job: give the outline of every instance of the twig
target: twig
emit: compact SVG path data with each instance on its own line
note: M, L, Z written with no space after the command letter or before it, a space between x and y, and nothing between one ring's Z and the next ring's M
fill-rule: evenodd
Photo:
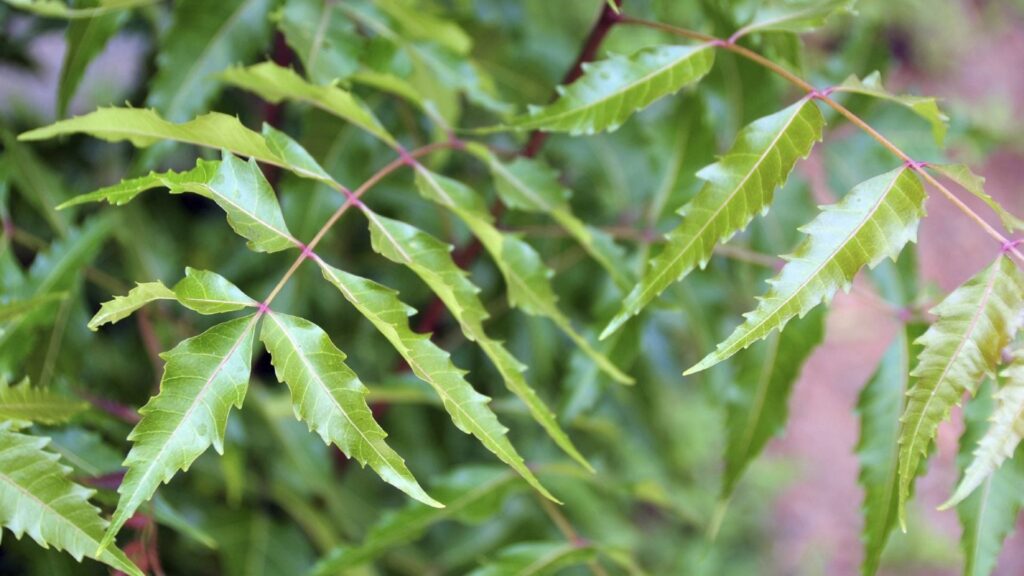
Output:
M537 498L542 508L565 538L572 546L577 547L585 545L587 542L580 537L570 522L554 504L545 498L538 496ZM594 576L608 576L607 573L599 563L595 560L591 560L586 564Z

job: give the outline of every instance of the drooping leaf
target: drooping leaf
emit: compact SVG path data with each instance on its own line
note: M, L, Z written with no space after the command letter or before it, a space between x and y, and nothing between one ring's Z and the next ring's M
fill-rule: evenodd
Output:
M10 530L19 539L26 533L41 546L65 551L79 561L84 557L96 559L118 570L134 576L143 576L143 572L116 547L97 553L97 547L106 525L98 510L89 501L92 491L74 483L68 479L69 469L58 462L58 456L47 450L48 439L21 434L0 428L0 525Z
M444 303L468 339L477 343L498 370L508 389L524 402L533 417L565 452L589 470L590 466L559 425L556 417L526 380L523 373L526 367L511 354L502 343L487 336L483 326L489 315L478 297L479 289L467 277L467 273L457 266L450 256L452 247L411 225L380 216L366 208L365 212L370 221L371 239L374 250L395 262L408 267L422 279Z
M507 429L497 418L488 406L490 399L476 391L464 377L466 372L453 364L448 353L431 342L428 335L415 333L408 327L408 317L415 311L397 299L396 292L372 281L347 273L318 261L326 279L336 286L346 299L385 336L410 367L414 374L432 387L441 399L454 424L462 431L475 437L488 449L517 472L539 492L549 499L556 500L538 481L506 436Z
M104 49L109 41L117 32L127 16L127 12L120 10L100 14L87 18L73 20L69 23L65 36L65 54L59 78L57 94L57 117L63 117L89 65ZM85 0L76 4L79 9L97 8L103 5L102 0Z
M574 135L613 131L635 112L663 97L674 93L686 86L697 82L710 71L714 60L714 49L708 45L692 46L676 46L664 45L644 48L628 56L613 56L607 59L583 65L584 74L572 84L558 87L559 98L551 104L543 107L531 107L528 114L517 117L508 123L508 127L517 130L540 130L552 132L567 132Z
M157 73L153 80L147 102L169 120L179 122L187 120L205 109L220 88L215 75L232 65L251 60L263 50L270 36L269 11L273 0L223 0L211 3L205 0L183 0L176 2L172 21L162 38L157 57Z
M864 522L862 537L864 544L864 556L861 572L866 576L873 576L877 571L888 539L897 522L898 510L898 442L901 416L910 382L909 372L915 361L915 351L911 343L923 332L924 327L918 324L904 326L898 333L896 339L886 351L876 371L859 395L857 408L860 418L860 435L856 450L860 466L859 479L865 494L863 506Z
M470 576L502 576L514 574L520 576L536 576L553 575L564 569L591 561L596 557L596 550L591 545L563 542L526 542L511 545L497 552L494 560L470 572Z
M59 235L66 235L69 227L69 215L59 213L55 208L65 197L64 188L57 172L47 167L30 147L17 141L13 134L5 130L0 130L3 141L6 170L13 186L29 204L33 206Z
M312 576L327 576L342 573L374 559L390 549L413 541L421 537L428 528L442 521L452 519L467 522L478 522L497 513L506 499L513 494L527 487L518 477L506 469L487 467L465 467L451 472L437 482L432 490L446 505L444 509L433 508L417 503L411 503L404 508L387 514L371 529L364 542L358 547L341 547L327 554L311 572Z
M248 67L233 67L224 72L221 77L226 83L255 93L265 100L276 103L286 100L290 100L309 104L347 121L373 135L390 146L396 146L397 142L386 130L368 107L358 97L335 85L323 86L309 83L290 68L282 67L272 62L264 62Z
M51 292L24 299L13 299L0 302L0 323L8 322L35 311L61 301L67 298L67 292Z
M113 12L147 5L154 4L159 0L101 0L93 6L69 6L66 2L59 0L2 0L11 6L46 17L69 19L91 18Z
M361 45L353 23L336 9L336 3L319 0L290 0L273 16L287 43L298 56L307 75L316 84L325 85L347 78L358 69Z
M291 390L295 415L321 436L326 443L334 443L345 453L364 466L368 464L387 482L427 505L438 507L443 506L424 492L401 458L385 441L387 434L375 421L365 398L369 391L344 361L346 357L332 342L322 329L308 320L280 313L268 312L262 328L261 338L270 354L278 380L286 383Z
M667 236L667 243L660 253L650 261L643 279L626 298L620 311L609 323L602 334L602 339L615 331L673 283L682 279L697 266L704 267L711 257L715 246L726 241L749 224L755 216L767 210L771 203L776 189L784 184L797 161L807 156L816 142L820 141L824 120L815 103L809 99L804 99L781 111L753 122L740 132L734 145L719 161L704 168L696 175L706 181L696 196L679 211L684 221Z
M70 207L88 203L105 201L114 206L120 206L126 204L143 192L156 188L162 187L183 192L190 186L195 186L208 183L213 180L221 162L199 159L195 168L182 172L168 171L160 173L152 172L145 176L123 180L116 184L85 194L77 196L58 206L61 210Z
M174 297L183 305L190 309L199 313L208 315L234 311L247 307L257 306L257 302L224 277L216 273L187 267L186 276L175 285L173 289Z
M632 378L625 374L583 336L574 329L569 319L558 309L556 296L550 281L553 272L545 266L540 257L531 246L514 235L499 231L493 224L493 219L481 197L462 183L432 172L421 165L416 166L416 183L421 195L453 212L466 224L494 261L505 280L510 304L530 314L549 318L606 373L617 381L623 383L633 383Z
M127 472L118 490L120 498L110 526L101 543L101 548L110 545L120 529L142 504L151 498L161 483L167 482L180 470L185 470L212 444L219 454L223 452L224 435L231 406L240 408L248 386L253 337L259 316L251 315L218 324L199 335L184 341L162 356L166 362L159 392L139 412L142 418L128 438L134 444L124 463Z
M928 164L928 168L953 181L984 202L996 213L1005 228L1011 232L1024 230L1024 220L1011 213L997 201L984 191L985 178L976 174L966 164Z
M1018 353L1010 364L1000 374L1001 387L993 393L995 407L992 411L988 428L977 443L973 458L963 472L963 476L954 494L941 508L945 509L960 503L997 472L1007 459L1013 458L1016 449L1024 435L1024 357Z
M934 97L924 97L909 95L897 95L890 92L883 86L880 73L875 71L861 80L854 75L850 76L834 89L834 91L856 93L894 102L907 108L915 114L927 121L931 126L934 138L938 145L942 147L948 127L949 118L940 110Z
M95 331L101 326L108 323L115 323L129 316L137 310L151 302L159 300L171 300L176 299L175 293L159 281L139 283L124 296L116 296L111 300L102 304L100 309L92 318L87 325L90 330Z
M605 269L620 288L626 289L631 283L617 247L610 238L603 238L603 232L592 228L575 216L569 204L571 192L559 182L557 172L540 160L518 156L513 162L504 163L486 147L476 143L469 143L466 150L476 155L490 167L496 190L505 205L513 209L550 215Z
M45 388L32 387L27 378L13 387L0 379L0 420L27 422L52 425L65 423L88 408L88 404Z
M727 435L723 481L720 499L724 500L730 497L748 465L760 454L769 440L783 430L788 418L788 401L793 387L808 357L821 342L824 335L824 314L814 310L805 317L798 320L786 331L772 335L764 342L752 348L741 357L742 367L736 378L736 385L727 403L726 419Z
M968 576L987 576L992 574L1005 540L1014 529L1024 500L1021 494L1020 487L1024 481L1024 459L1014 458L985 479L979 489L957 505L957 513L962 527L961 546L964 556L963 575ZM960 439L960 452L957 458L958 467L963 475L971 460L971 450L986 433L986 419L993 414L993 386L986 381L980 388L978 395L964 408L965 429Z
M908 168L902 167L858 184L837 204L823 207L821 213L813 221L800 229L808 236L792 254L784 257L787 263L779 275L768 283L771 287L755 310L745 315L746 320L716 350L683 374L691 374L711 367L774 331L783 329L791 318L804 315L817 305L832 298L839 289L848 287L859 270L865 266L872 268L887 257L895 259L904 245L915 240L918 222L924 214L925 193L918 177Z
M914 381L901 422L899 467L900 487L900 522L905 527L905 507L919 463L927 457L929 448L940 424L966 391L973 394L982 378L993 373L999 362L1001 351L1009 342L1019 327L1020 310L1024 307L1024 275L1008 257L1000 256L996 261L950 294L932 311L939 319L915 343L924 347L911 374Z
M832 16L852 12L856 0L807 0L800 2L773 2L757 11L752 21L741 28L733 37L743 36L757 32L787 32L802 33L812 31L825 25Z

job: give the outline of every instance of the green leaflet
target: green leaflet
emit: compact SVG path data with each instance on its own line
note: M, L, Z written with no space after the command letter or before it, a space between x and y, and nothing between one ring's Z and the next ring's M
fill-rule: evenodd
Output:
M218 543L218 574L225 576L298 576L307 573L316 556L307 537L297 524L259 507L243 507L236 510L217 510L211 517L212 528Z
M364 542L359 547L339 547L325 556L311 572L311 576L332 576L371 561L390 549L417 540L431 526L444 520L453 519L465 522L475 523L497 514L505 500L511 495L524 489L526 485L507 469L475 466L456 469L439 481L432 491L448 504L444 509L431 508L419 503L411 503L404 508L387 514L371 529Z
M250 60L260 53L270 37L270 27L268 14L273 0L221 0L211 3L206 0L182 0L175 3L173 21L162 37L157 60L157 73L153 80L147 103L172 121L184 121L204 110L219 90L215 75L232 65Z
M508 127L517 130L540 130L554 132L567 132L574 135L613 131L635 112L663 97L674 93L687 85L698 82L713 67L714 51L709 45L691 46L663 46L645 47L629 56L613 56L607 59L583 65L584 74L570 85L557 87L559 98L552 104L542 107L532 106L527 115L519 116L508 123Z
M577 450L559 424L556 417L522 375L526 368L502 344L486 335L483 325L489 315L478 296L480 290L468 278L466 272L457 266L450 256L452 247L409 224L382 217L365 208L365 213L370 221L372 248L393 262L406 266L419 276L444 303L458 323L468 340L476 342L498 370L508 389L524 402L533 417L548 433L552 440L570 456L587 469L593 469Z
M346 79L358 69L361 44L353 23L337 10L335 3L321 0L289 0L273 16L287 43L299 57L308 76L315 84L326 85L340 79Z
M477 143L468 143L466 149L488 165L494 180L495 188L503 203L513 209L549 215L557 221L610 275L619 287L625 290L632 284L623 264L621 251L606 234L587 225L573 214L569 201L572 192L559 182L557 172L542 161L532 158L518 157L510 163L504 163L486 147Z
M1000 256L995 262L948 295L932 312L939 318L915 343L923 346L918 362L911 373L916 382L909 393L900 434L900 522L905 528L905 505L920 462L925 459L940 422L948 416L953 405L957 404L965 391L973 393L984 376L992 373L999 362L1001 351L1010 341L1019 327L1019 315L1024 303L1024 276L1008 256Z
M248 386L252 353L252 341L259 315L251 315L218 324L199 335L183 341L161 356L166 362L159 392L139 411L142 418L128 438L134 444L124 463L128 471L118 490L121 496L110 526L101 543L101 550L111 544L119 530L143 503L150 499L161 483L168 482L178 470L185 470L212 444L218 453L222 453L227 419L232 406L240 408Z
M101 326L108 323L113 324L127 317L148 303L159 300L171 300L176 299L175 293L159 281L139 283L124 296L116 296L111 300L102 304L100 309L92 318L87 325L90 330L95 331Z
M824 314L814 311L796 321L788 330L773 335L744 354L742 368L737 376L735 389L728 399L726 416L727 438L725 457L725 468L720 498L724 501L731 496L745 469L761 452L769 440L784 429L788 416L788 402L792 389L808 357L821 342L824 335Z
M44 388L33 388L26 377L20 384L10 386L4 381L0 379L0 421L12 421L27 422L51 425L65 423L88 408L88 404Z
M909 371L915 360L911 343L925 330L923 325L911 324L900 330L895 340L886 351L875 373L860 393L857 406L860 419L860 435L856 449L860 467L858 479L864 490L865 496L863 505L864 523L862 538L864 545L864 558L861 572L866 576L873 576L877 571L888 539L897 522L898 510L898 440L900 429L899 421L909 387Z
M125 204L142 192L156 187L167 187L171 194L194 193L212 200L225 211L229 225L241 236L248 240L247 244L252 250L260 252L275 252L298 246L299 242L289 232L275 194L253 158L246 162L225 151L221 162L198 159L196 168L185 172L150 173L149 175L125 181L76 198L62 205L62 207L104 200L115 205Z
M411 40L430 41L439 45L456 54L464 56L470 54L472 47L472 38L454 22L435 15L424 6L401 0L375 0L375 5L397 23L402 30L403 37Z
M64 120L20 134L17 139L25 141L43 140L59 136L82 133L113 142L128 141L137 147L147 147L163 140L171 140L210 148L225 149L240 155L278 166L289 167L271 151L261 135L245 127L236 117L216 112L210 112L183 123L176 123L165 120L155 110L111 107L101 108L88 114Z
M181 304L198 313L207 315L235 311L247 307L259 305L256 301L247 295L232 283L217 273L186 267L186 276L173 287L174 296Z
M68 295L66 292L52 292L25 299L11 299L0 303L0 323L8 322L40 309L47 307L53 303L62 301L66 299Z
M11 6L43 16L57 18L70 19L91 18L112 12L126 9L155 4L158 0L100 0L94 6L86 7L71 7L66 2L59 0L2 0Z
M26 533L40 545L66 551L79 561L84 557L96 559L116 569L134 576L143 576L143 572L116 547L97 553L96 549L106 524L96 508L88 500L94 492L68 480L69 469L58 462L59 456L45 449L49 439L20 434L0 428L0 525L9 529L19 539Z
M474 436L488 449L517 472L540 493L554 501L558 502L538 481L506 436L507 431L487 405L490 399L474 390L464 377L466 373L453 364L448 353L431 342L428 334L416 334L408 327L408 318L414 311L397 298L396 292L372 281L347 273L318 261L326 279L336 286L346 299L384 335L404 359L416 376L428 384L435 390L454 423L461 431Z
M939 110L935 97L924 97L909 95L899 95L893 94L884 88L879 71L875 71L861 80L854 75L849 76L843 83L834 88L836 92L847 92L860 94L894 102L907 108L915 114L927 121L931 126L934 138L938 145L942 147L948 128L949 118Z
M1004 462L1012 457L1024 434L1024 358L1018 354L1011 363L1001 373L1002 386L992 395L995 402L995 408L992 412L988 428L977 444L973 459L963 472L963 478L951 498L940 507L944 509L954 506L966 499L971 493L1000 469Z
M393 147L398 145L393 136L389 134L372 112L358 97L335 85L322 86L309 83L290 68L284 68L272 62L265 62L247 67L233 67L221 74L221 78L229 84L255 93L264 99L274 103L289 100L307 103L349 122L371 134Z
M1007 210L984 190L985 178L975 174L966 164L928 164L928 168L953 181L987 204L999 218L1006 229L1011 232L1024 230L1024 221Z
M769 282L770 288L755 310L746 314L746 320L716 350L683 374L688 375L708 368L726 359L777 329L781 330L791 318L805 314L820 303L829 300L838 289L848 287L859 270L865 266L873 268L885 258L895 259L904 246L915 239L919 219L923 217L925 193L919 179L911 170L902 167L858 184L837 204L823 207L821 213L811 222L799 229L808 235L792 254L784 257L787 263L779 275Z
M57 117L63 117L89 65L104 49L109 41L117 32L127 16L126 11L114 11L96 15L87 19L78 19L70 21L65 35L66 45L62 68L60 73L57 94ZM101 0L86 0L76 3L79 8L93 8L102 6Z
M1021 495L1020 487L1024 481L1024 459L1014 458L983 481L981 489L976 491L957 505L957 512L962 528L961 545L964 555L963 575L968 576L987 576L993 572L1005 539L1015 528L1019 512L1024 501ZM960 452L957 458L957 463L962 475L972 460L970 451L986 433L986 421L993 413L993 385L986 381L980 388L978 395L964 408L965 429L960 439Z
M706 182L694 198L678 212L684 217L682 223L667 235L667 244L657 256L650 261L643 279L626 298L621 309L602 332L601 339L611 334L672 284L682 279L697 266L706 267L716 245L726 241L749 224L757 214L765 212L772 202L775 189L783 185L798 160L807 156L816 142L820 141L824 120L815 103L809 99L803 99L783 110L755 121L742 130L731 150L717 162L700 170L697 176Z
M590 545L567 542L528 542L511 545L497 552L493 561L472 571L468 576L504 576L514 574L518 576L539 576L555 574L566 568L592 561L596 555L595 549Z
M512 234L503 233L494 226L493 220L482 198L462 183L431 172L421 165L416 165L416 183L421 195L453 212L465 223L491 256L506 282L510 304L530 314L549 318L606 373L620 383L631 384L634 380L616 367L608 358L594 348L588 340L574 329L570 321L557 307L557 299L549 279L554 273L545 266L537 252L528 244Z
M780 3L773 3L757 12L751 22L744 26L734 34L735 38L757 32L792 32L796 33L809 32L822 26L834 15L852 12L855 0L809 0L802 2Z
M308 320L280 313L268 312L262 328L261 338L270 353L278 380L287 384L291 390L295 415L321 436L325 443L334 443L346 454L364 466L368 464L386 481L421 502L436 507L444 507L425 493L406 466L403 459L384 442L387 434L375 421L366 400L368 390L344 361L346 357L332 342L322 329Z

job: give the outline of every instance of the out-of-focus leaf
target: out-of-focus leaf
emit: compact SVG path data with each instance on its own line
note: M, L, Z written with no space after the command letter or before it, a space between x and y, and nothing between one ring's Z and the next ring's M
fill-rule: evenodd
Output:
M109 41L118 31L125 19L127 13L123 11L115 11L96 15L90 18L72 20L69 24L65 37L66 46L64 59L60 75L57 96L57 117L63 117L89 65L104 49ZM103 7L104 2L100 0L86 0L77 6L82 9Z
M138 7L154 4L159 0L99 0L91 6L69 6L66 2L59 0L2 0L8 4L16 8L47 17L70 19L92 18L113 12Z
M308 76L314 83L322 85L330 84L337 80L347 78L357 70L362 46L352 22L339 11L335 2L325 2L321 0L289 0L273 15L278 27L284 35L286 41L299 57Z
M561 542L526 542L509 546L499 551L491 562L471 572L469 576L505 576L514 574L520 576L539 576L555 574L566 568L592 561L596 555L593 546Z
M51 425L60 424L67 422L88 408L86 403L48 389L32 387L27 378L18 384L10 387L5 381L0 380L0 420L27 422Z
M47 167L29 147L17 141L11 132L0 130L4 146L5 163L9 178L15 189L21 193L22 197L42 215L58 234L62 236L67 234L69 225L69 216L58 212L55 208L65 197L64 188L57 172Z
M741 28L733 37L743 36L757 32L793 32L798 33L809 32L821 27L834 15L852 12L856 0L807 0L802 2L775 2L757 11L752 21Z

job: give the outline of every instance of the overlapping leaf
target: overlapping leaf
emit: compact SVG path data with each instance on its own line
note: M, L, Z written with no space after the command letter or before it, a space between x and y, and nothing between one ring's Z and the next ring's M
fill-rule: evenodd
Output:
M571 85L558 87L559 97L553 104L542 107L531 107L528 114L515 118L507 126L517 130L541 130L553 132L566 132L575 135L615 130L636 111L699 80L710 71L714 60L714 50L709 46L679 46L663 45L644 48L628 56L613 56L607 59L583 65L584 74Z
M976 489L996 473L1006 460L1012 458L1024 435L1024 358L1018 354L1010 365L999 374L1002 385L993 395L995 406L990 418L991 422L984 434L977 443L973 459L963 472L963 477L953 495L941 508L946 508L956 505L964 500Z
M48 439L21 434L0 428L0 526L9 529L18 539L26 533L41 546L66 551L79 561L84 557L96 559L116 569L134 576L143 576L143 572L116 547L98 553L97 548L106 525L97 508L89 502L92 491L74 483L67 478L70 469L58 463L58 456L47 450Z
M172 121L184 121L203 111L219 90L216 74L237 63L249 61L262 51L270 36L269 12L273 0L220 0L211 3L206 0L182 0L176 3L172 21L162 38L157 59L157 73L153 79L147 103Z
M783 185L798 160L807 156L814 144L820 140L824 121L815 103L809 99L804 99L781 111L753 122L742 130L731 150L717 162L701 170L697 176L707 181L696 196L678 212L684 217L682 223L668 235L665 247L648 265L644 277L626 298L619 313L614 317L602 333L602 338L613 332L672 284L680 280L697 266L704 267L711 257L715 247L746 227L756 215L767 210L777 188Z
M496 190L505 205L516 210L545 214L555 219L609 274L619 287L627 290L631 283L623 263L621 251L606 234L589 226L574 215L569 203L571 192L559 182L557 172L539 159L520 157L509 163L503 162L485 146L475 143L467 144L467 150L477 156L489 166L494 180Z
M550 278L554 273L544 265L540 257L531 246L514 235L500 232L493 224L493 220L482 198L462 183L434 173L417 164L416 182L421 195L451 210L465 223L491 256L505 280L510 303L528 313L549 318L607 374L621 383L632 383L632 379L617 367L582 335L575 330L569 320L557 307L557 298L551 285Z
M554 501L553 496L540 484L506 436L507 428L502 425L488 406L489 398L477 392L464 378L465 372L453 364L448 353L431 342L428 335L415 333L408 327L408 318L414 311L398 299L394 291L374 282L339 270L319 261L325 278L337 287L346 299L384 335L403 358L415 375L431 386L441 399L454 424L462 431L475 437L488 449L516 471L539 492Z
M346 357L330 340L321 328L305 319L280 313L269 312L262 328L261 338L270 354L278 380L287 383L291 391L296 417L303 421L327 443L334 443L345 453L363 465L369 465L387 482L427 505L438 507L443 506L425 493L406 466L403 459L385 441L387 434L375 421L365 398L369 391L344 361Z
M934 138L937 144L943 145L948 126L949 118L939 110L935 97L924 97L909 95L896 95L885 89L881 81L880 73L876 71L861 80L854 75L849 76L846 80L835 88L835 91L856 93L894 102L907 108L920 117L927 121L931 126Z
M161 483L167 482L180 470L185 470L212 444L219 453L223 452L224 435L231 406L240 408L248 386L253 338L258 316L251 315L219 324L197 336L185 340L162 356L166 362L158 396L153 397L140 411L142 418L128 438L134 444L124 463L127 472L118 491L121 496L110 527L102 540L102 548L111 544L120 529L142 503L150 499Z
M901 421L899 469L900 485L900 521L905 527L905 506L920 462L927 457L929 447L940 423L966 391L973 394L984 375L993 373L999 361L1001 352L1018 329L1020 312L1024 305L1024 275L1008 257L1000 256L995 262L948 295L933 311L938 319L916 343L924 347L911 374L915 381Z
M767 442L784 428L788 415L788 401L794 385L806 360L824 337L824 314L813 311L804 318L798 320L784 332L770 336L766 341L750 349L743 357L743 367L737 376L735 388L728 401L726 416L727 438L721 499L730 497L747 466L760 454Z
M374 250L395 262L408 267L431 287L459 323L465 336L478 344L497 369L509 390L522 400L534 418L563 450L583 466L591 468L562 429L553 413L527 382L523 374L525 367L500 343L487 335L483 326L489 315L478 297L479 288L470 282L465 272L455 264L450 255L452 247L411 225L377 215L367 209L366 213L370 221L371 239Z
M873 267L887 257L895 259L904 245L915 240L918 221L924 214L925 193L917 176L909 169L902 167L859 184L837 204L823 207L818 217L800 230L809 235L791 255L783 257L788 261L779 276L769 282L770 288L755 310L745 315L746 320L712 353L683 374L690 374L709 368L775 331L783 329L790 319L804 315L817 305L832 298L839 289L848 287L859 270L865 266Z
M962 528L960 544L964 557L963 576L988 576L993 573L1005 540L1014 529L1024 500L1020 488L1024 480L1024 459L1014 458L983 481L982 487L957 505L957 512ZM971 460L970 450L986 432L986 420L993 412L991 390L995 387L987 382L980 388L978 395L964 408L965 429L960 438L960 452L957 458L958 467L963 475Z
M309 83L290 68L284 68L272 62L265 62L248 67L234 67L220 75L227 83L255 93L265 100L276 103L286 100L292 100L309 104L347 121L373 135L391 146L396 146L397 142L386 130L368 107L358 97L335 85L322 86Z

